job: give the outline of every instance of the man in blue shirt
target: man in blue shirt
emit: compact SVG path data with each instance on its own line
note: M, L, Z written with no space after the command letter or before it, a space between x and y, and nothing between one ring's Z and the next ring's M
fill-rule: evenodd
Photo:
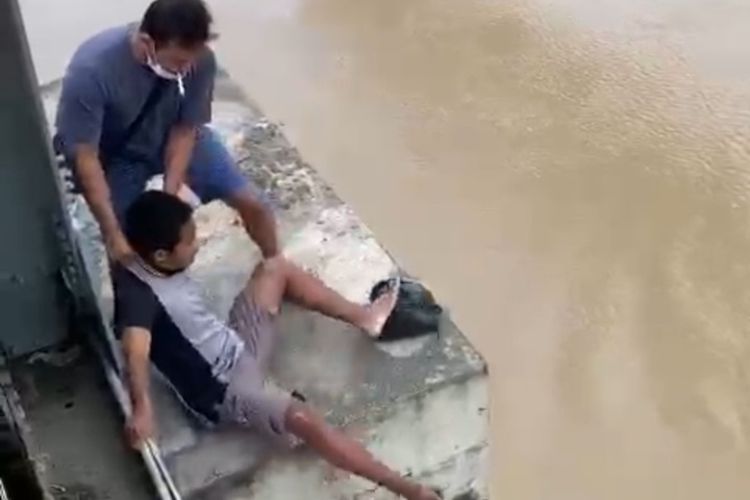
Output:
M126 263L132 260L133 252L123 233L121 222L128 207L143 190L149 178L164 173L164 191L176 194L186 183L204 203L220 198L237 210L251 238L259 245L265 258L279 253L274 215L259 199L257 193L239 171L224 146L206 125L210 121L216 63L208 43L212 38L210 13L202 0L155 0L148 8L140 24L122 26L99 33L82 44L73 57L66 72L56 122L57 127L56 146L72 167L77 181L101 229L108 252L113 261Z

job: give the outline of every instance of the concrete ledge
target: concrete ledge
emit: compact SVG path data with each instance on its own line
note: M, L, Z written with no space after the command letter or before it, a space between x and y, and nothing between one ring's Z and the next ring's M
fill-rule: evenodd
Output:
M400 470L427 479L443 489L449 498L469 494L476 498L486 498L488 384L485 363L448 318L444 320L438 336L380 345L341 323L290 306L284 308L278 322L279 342L271 371L274 384L303 393L328 420L364 442L380 458ZM277 126L267 121L226 78L217 82L213 127L221 134L243 170L276 209L285 254L351 300L364 301L374 282L394 273L398 267L368 229L288 143ZM154 390L159 416L160 444L178 487L187 495L207 499L296 498L303 492L308 499L353 498L386 498L385 493L364 482L336 472L302 448L281 454L251 432L207 432L187 417L171 392L157 381ZM232 211L217 202L197 210L198 236L204 243L191 274L206 287L210 303L219 316L225 316L236 293L241 289L260 257ZM111 294L95 225L81 198L72 198L70 211L86 244L87 260L101 269L101 299L104 309L111 308ZM45 102L48 115L53 116L56 90L53 85Z
M447 499L471 492L479 498L486 498L486 441L486 409L477 405L486 403L486 379L475 379L466 382L448 385L434 391L394 403L387 414L380 415L378 419L354 422L345 428L360 439L379 458L402 472L407 472L443 489ZM250 484L234 488L231 499L267 498L290 498L295 492L306 491L307 498L394 498L387 491L374 487L371 483L338 473L311 454L300 451L293 454L277 456L254 472Z
M407 356L396 357L375 345L360 333L335 321L289 306L282 315L279 324L280 341L271 371L277 385L303 393L312 405L325 413L328 421L341 426L349 433L363 441L374 454L400 470L442 481L438 485L457 494L469 488L482 491L484 482L479 470L457 469L441 476L432 475L448 463L459 462L472 450L480 451L486 447L487 425L487 380L480 362L467 361L470 348L448 320L443 323L440 337L420 341ZM332 498L337 494L346 497L368 491L369 483L348 478L333 481L328 476L335 473L317 458L310 458L303 449L277 457L279 451L253 434L234 431L216 432L196 432L176 449L174 437L163 434L162 449L174 450L168 461L181 491L196 492L215 487L231 490L234 495L246 492L249 498L286 498L271 495L272 490L291 494L288 484L321 494L311 498ZM164 422L171 429L182 429L173 422Z
M121 417L96 360L82 347L72 346L68 350L34 354L25 361L16 363L11 367L14 384L20 395L20 402L24 410L29 455L40 475L48 498L64 500L93 500L100 499L123 500L144 500L152 498L154 493L150 486L148 477L138 459L125 443Z

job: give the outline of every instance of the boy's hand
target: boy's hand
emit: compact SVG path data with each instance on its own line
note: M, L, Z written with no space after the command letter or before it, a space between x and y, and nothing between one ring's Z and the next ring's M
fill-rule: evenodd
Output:
M132 447L137 449L141 447L144 442L154 436L155 430L153 415L150 404L146 404L136 408L126 424L126 432L129 442Z

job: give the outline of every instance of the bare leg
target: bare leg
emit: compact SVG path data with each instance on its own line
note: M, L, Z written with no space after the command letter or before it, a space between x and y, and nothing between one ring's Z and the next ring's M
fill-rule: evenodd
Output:
M273 314L277 314L284 296L303 306L329 316L349 323L374 336L378 335L395 302L395 293L386 293L373 303L368 305L357 304L349 301L328 287L318 279L282 257L276 257L263 262L256 267L247 289L256 303Z
M436 500L440 498L433 490L407 479L377 460L359 443L331 427L319 416L304 404L293 402L286 414L286 429L301 439L332 465L372 481L387 488L394 493L411 500Z

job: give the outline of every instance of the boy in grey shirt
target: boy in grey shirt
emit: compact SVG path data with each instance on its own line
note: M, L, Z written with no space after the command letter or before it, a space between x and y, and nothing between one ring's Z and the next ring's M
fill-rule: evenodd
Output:
M373 337L378 336L396 301L396 290L390 290L367 306L349 302L315 278L279 256L265 260L257 266L248 283L235 300L226 323L209 312L202 299L198 286L185 273L197 253L196 230L191 208L177 197L157 190L142 194L127 210L125 232L138 256L126 267L116 266L113 273L117 331L122 341L128 370L133 413L127 429L134 445L152 436L154 416L149 393L149 359L171 383L185 404L195 412L213 423L239 425L282 441L292 437L300 439L331 464L371 480L408 499L415 500L435 500L439 498L435 492L400 475L375 459L357 442L331 427L298 396L268 392L264 386L264 379L275 341L275 319L284 298L319 312L351 323Z

